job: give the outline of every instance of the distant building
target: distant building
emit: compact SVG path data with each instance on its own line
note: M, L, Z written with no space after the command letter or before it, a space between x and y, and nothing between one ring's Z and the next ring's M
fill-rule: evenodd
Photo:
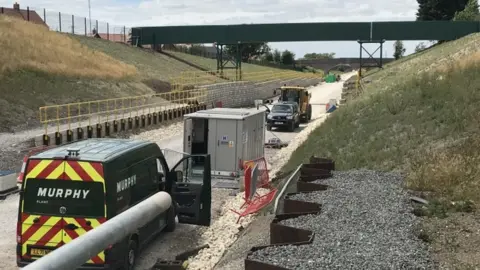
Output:
M21 9L19 4L15 3L12 8L0 7L0 16L4 15L21 19L32 22L33 23L45 26L45 27L49 28L48 26L41 17L36 11Z

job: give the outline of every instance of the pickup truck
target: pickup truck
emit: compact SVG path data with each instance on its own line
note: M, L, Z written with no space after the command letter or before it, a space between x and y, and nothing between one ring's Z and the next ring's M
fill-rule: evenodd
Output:
M271 130L272 127L283 128L287 128L289 132L293 132L300 124L300 116L298 104L294 102L283 101L285 102L280 102L273 105L272 109L268 111L267 122L267 130Z

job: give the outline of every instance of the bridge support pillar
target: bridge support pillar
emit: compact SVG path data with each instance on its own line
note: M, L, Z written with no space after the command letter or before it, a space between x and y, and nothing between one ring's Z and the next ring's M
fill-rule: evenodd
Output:
M360 55L359 59L360 63L359 75L361 78L362 74L362 68L383 68L383 45L385 41L384 39L380 40L358 40L357 42L359 43L360 47ZM364 46L364 44L378 44L378 46L374 52L370 53ZM379 51L380 55L378 59L373 56ZM363 56L363 52L365 52L368 56L368 58L364 59ZM373 60L374 61L369 61L369 60Z
M223 74L224 69L235 69L235 80L242 80L242 61L241 56L243 47L241 43L233 44L237 46L235 55L230 55L224 51L224 45L234 45L232 44L220 44L214 43L216 49L217 67L217 71L221 76L225 75ZM230 62L231 66L227 66ZM232 78L227 78L230 79Z

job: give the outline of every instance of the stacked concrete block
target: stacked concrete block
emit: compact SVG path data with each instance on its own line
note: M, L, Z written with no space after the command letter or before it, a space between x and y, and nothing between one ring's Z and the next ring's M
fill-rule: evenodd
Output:
M275 80L264 82L255 83L251 82L235 82L218 84L206 86L207 90L207 104L214 104L219 101L222 102L223 107L239 107L250 106L254 104L254 100L259 99L265 99L273 97L274 90L284 85L296 85L304 87L318 84L320 82L320 78L316 79L294 79L282 81L280 80Z
M7 196L18 191L17 182L17 174L13 171L0 171L0 200L4 200Z

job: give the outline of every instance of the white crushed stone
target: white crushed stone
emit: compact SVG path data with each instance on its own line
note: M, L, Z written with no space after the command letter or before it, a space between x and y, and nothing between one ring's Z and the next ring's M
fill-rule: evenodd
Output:
M238 211L244 202L244 192L238 193L234 199L227 200L222 208L219 218L212 223L210 227L203 233L201 243L204 244L209 244L209 248L202 249L195 257L189 259L188 270L199 270L212 269L222 257L225 251L237 240L239 232L254 220L254 216L252 215L242 217L238 223L237 222L239 215L230 210ZM256 189L259 196L265 195L270 190L266 189Z
M282 167L288 162L292 153L308 138L309 134L324 122L327 116L325 113L313 121L309 123L309 125L303 130L290 142L288 146L281 149L276 153L274 157L272 157L270 163L276 165L271 168L270 174L270 179L274 178Z
M201 251L195 256L189 259L188 270L203 270L212 269L220 260L227 249L235 242L238 237L238 224L236 224L237 215L230 211L231 208L238 209L243 203L243 192L237 195L234 199L227 201L222 209L224 215L220 215L220 218L213 223L202 236L204 243L208 243L210 247ZM307 138L310 133L317 127L325 121L327 114L319 108L312 108L312 116L313 120L300 132L291 141L287 147L280 149L274 157L264 157L268 160L271 160L273 165L269 174L271 180L289 159L294 150L298 148ZM311 103L317 103L328 102L330 98L337 98L338 101L342 90L343 82L326 84L311 91L312 96ZM251 215L241 219L241 224L244 228L255 219L255 215ZM352 76L354 72L343 74L342 79L345 80Z
M164 126L163 126L159 128L141 132L141 133L130 136L131 139L140 140L146 140L150 141L157 142L161 148L163 148L162 144L164 140L177 136L182 135L183 133L183 121L179 122Z
M0 269L4 270L8 270L17 269L16 264L16 228L18 212L19 195L12 195L7 197L4 201L0 201L0 222Z
M208 243L210 247L201 251L194 257L189 260L188 270L199 270L212 269L222 257L224 253L238 238L239 226L245 227L255 219L255 215L250 215L242 218L239 224L235 224L239 216L229 209L239 209L244 202L244 192L241 192L233 199L227 201L222 209L222 213L219 219L213 222L212 224L202 236L204 243ZM307 127L297 134L290 144L286 147L278 151L276 155L272 158L274 166L270 172L270 180L288 160L293 151L303 143L311 132L325 120L325 114L310 123ZM264 195L268 190L259 188L258 193Z

